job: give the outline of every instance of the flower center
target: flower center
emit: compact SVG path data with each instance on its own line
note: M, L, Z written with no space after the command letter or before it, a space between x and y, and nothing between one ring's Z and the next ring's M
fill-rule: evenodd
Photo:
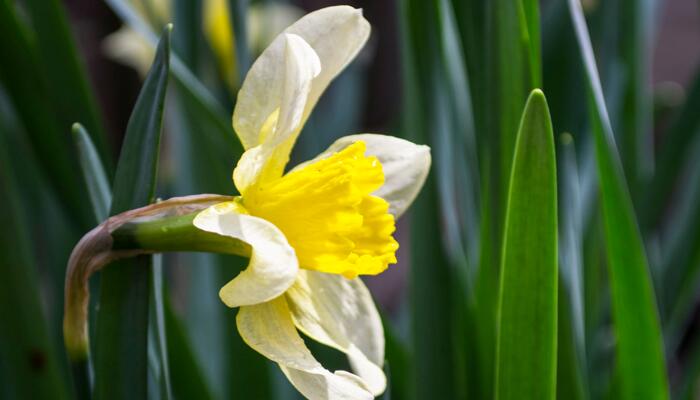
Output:
M392 236L395 229L394 217L388 213L388 202L371 194L385 182L381 164L377 158L364 156L366 147L364 142L358 141L327 158L312 162L277 179L250 187L241 201L250 214L270 221L280 229L296 252L301 267L329 273L341 274L350 279L362 274L375 275L385 270L389 264L396 263L395 253L399 246Z

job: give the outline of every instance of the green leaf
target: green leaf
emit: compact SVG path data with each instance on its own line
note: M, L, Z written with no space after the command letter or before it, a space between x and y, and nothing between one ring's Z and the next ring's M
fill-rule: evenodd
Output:
M81 121L87 128L102 160L107 169L111 170L111 155L108 149L100 114L90 87L87 80L87 76L76 48L64 8L60 0L26 0L24 3L31 19L40 61L38 65L46 78L48 85L49 98L59 118L61 131L67 131L74 121Z
M675 352L683 339L688 321L692 316L698 289L700 273L700 209L697 204L700 200L700 171L697 167L697 161L700 154L700 136L697 129L695 139L689 149L686 164L681 173L684 177L679 188L679 194L673 208L673 212L669 214L667 224L669 228L663 244L661 256L661 266L662 286L663 290L662 315L667 350Z
M56 113L47 100L49 91L45 76L39 67L38 50L29 32L16 13L12 2L8 0L0 0L0 36L14 39L0 41L0 59L13 61L0 63L0 79L7 90L44 172L52 188L60 198L60 206L65 208L75 224L83 228L91 227L93 221L89 211L84 205L87 200L86 191L83 183L77 175L78 168L77 161L72 157L73 151L68 134L70 125L62 126Z
M556 398L560 399L581 400L589 398L587 383L584 377L586 365L579 352L579 347L578 338L575 331L576 325L576 315L571 304L572 294L560 278L559 290L558 311L557 363Z
M541 50L540 27L539 6L539 1L535 0L521 0L521 19L525 20L521 23L524 28L524 40L528 56L528 67L530 74L530 85L534 87L541 87L542 83Z
M173 34L173 51L180 55L184 64L194 70L198 64L198 60L200 51L200 45L202 41L202 21L203 7L201 2L195 2L188 0L174 0L171 9L174 24L178 27Z
M556 394L557 296L558 275L557 242L557 201L556 168L551 120L544 95L540 90L534 90L526 104L516 142L506 216L502 262L497 347L496 382L496 399L554 399Z
M461 49L452 4L446 0L429 1L405 0L401 4L402 27L405 37L403 56L405 95L403 132L410 140L430 144L435 164L421 194L413 207L412 226L421 227L412 231L411 245L412 343L414 365L410 388L402 388L406 393L416 393L417 399L432 396L440 398L462 397L468 391L477 393L482 384L471 377L477 370L465 360L462 350L468 348L471 353L476 353L474 342L470 341L466 327L470 325L467 303L469 282L476 269L478 245L478 163L468 84L463 59L458 54ZM463 225L460 219L461 212L469 216L469 220ZM442 333L438 341L434 332ZM394 386L394 393L402 391Z
M152 381L149 381L149 393L157 393L157 396L149 396L149 398L156 398L168 400L174 399L171 388L170 365L168 356L167 343L166 323L165 322L162 255L155 255L153 258L150 280L150 314L148 331L149 341L148 347L150 372L154 375Z
M149 268L152 257L143 256L112 264L102 271L100 305L97 323L97 344L95 358L95 395L96 399L143 398L147 393L147 339L149 292ZM153 64L140 93L128 124L123 146L115 176L111 214L146 205L154 200L163 108L169 73L169 56L171 25L164 30Z
M411 249L410 291L413 302L412 325L415 376L412 391L417 399L434 398L446 399L455 397L455 378L452 368L454 355L451 334L453 328L451 314L452 305L449 287L450 277L449 265L439 241L426 238L439 238L441 234L438 219L437 196L435 184L435 173L431 172L420 195L413 206L412 225L420 228L412 231L413 235Z
M244 79L251 64L251 57L248 45L248 25L247 21L248 17L249 0L227 0L229 5L230 21L232 22L235 45L235 63L238 74L238 86L240 87Z
M409 354L404 343L398 338L393 326L386 318L383 318L383 323L386 341L386 356L385 371L387 374L388 385L384 400L390 400L390 398L401 399L409 399L409 394L408 390L410 386L409 382L410 366Z
M621 108L620 143L622 163L634 201L642 200L641 184L647 183L654 168L653 133L652 103L653 99L650 88L651 76L651 63L654 41L652 34L655 17L655 1L645 0L622 0L619 4L620 10L614 22L620 33L619 55L623 68Z
M170 304L166 297L164 308L165 322L167 333L167 351L169 358L173 395L178 399L193 399L210 400L213 398L203 376L184 329L174 313Z
M489 3L492 22L492 33L495 43L496 51L492 53L493 94L492 102L489 108L492 126L497 127L498 135L493 135L491 150L495 160L500 163L496 170L500 176L500 185L493 188L499 190L499 202L504 208L506 199L517 132L522 110L526 100L527 93L536 87L530 81L531 62L536 62L530 58L532 54L528 43L527 22L523 9L523 4L521 0L497 0ZM500 221L498 231L500 236L502 226Z
M109 209L112 197L108 179L99 156L90 137L84 127L78 123L73 124L73 134L76 145L78 149L78 155L82 169L83 175L88 191L95 216L95 218L98 223L105 220L109 215Z
M559 145L557 149L558 156L559 208L559 279L557 361L557 398L572 399L589 399L586 370L585 321L583 270L582 232L580 186L575 150L572 135L565 133L560 136Z
M3 373L5 383L2 394L8 398L46 398L69 399L69 391L59 369L58 354L52 345L40 297L39 281L31 251L30 237L27 231L27 224L23 221L17 180L9 160L5 128L0 123L0 191L3 195L3 203L0 209L0 255L0 269L3 275L0 293L0 369Z
M620 392L623 399L635 399L644 398L663 399L668 398L668 386L657 307L650 276L649 267L617 149L606 107L585 20L579 1L569 0L568 4L578 41L589 87L591 120L593 128L602 202L611 289L614 326L617 343L617 374L619 378Z
M700 342L696 338L695 343L688 350L687 360L686 360L679 383L674 391L673 399L686 400L693 400L697 398L697 394L700 389Z
M693 155L689 152L692 148L692 143L700 133L700 115L697 111L700 107L700 68L696 73L685 102L682 108L675 117L669 129L661 143L657 168L645 197L645 202L642 210L646 228L652 228L656 226L664 215L668 200L674 186L682 175L684 163L688 160L693 160Z

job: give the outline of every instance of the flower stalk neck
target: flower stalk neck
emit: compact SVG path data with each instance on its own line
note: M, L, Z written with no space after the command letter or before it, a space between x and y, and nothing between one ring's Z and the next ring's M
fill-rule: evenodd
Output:
M85 360L88 355L88 340L87 319L89 296L89 278L108 264L119 259L163 252L190 251L230 254L248 257L251 250L248 244L235 239L200 230L193 225L193 220L199 212L215 204L233 200L231 196L211 195L197 195L173 198L111 217L85 235L74 249L70 257L66 274L63 331L65 344L71 360Z

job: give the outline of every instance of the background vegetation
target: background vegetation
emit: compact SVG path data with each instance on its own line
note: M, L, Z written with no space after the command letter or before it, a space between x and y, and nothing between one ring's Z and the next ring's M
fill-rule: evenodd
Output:
M700 367L699 305L700 295L700 68L684 84L652 81L654 62L700 58L697 33L688 48L658 38L663 10L687 8L698 14L696 2L637 0L590 1L480 0L377 0L357 3L373 25L373 38L358 59L335 81L309 121L293 156L293 164L315 155L339 136L372 129L431 145L434 168L412 212L399 224L400 264L368 282L384 312L390 385L384 399L542 398L585 399L698 398ZM211 254L170 254L121 262L92 279L91 364L70 365L62 345L63 284L68 255L80 237L108 215L165 197L197 193L232 193L231 171L242 150L229 123L236 90L258 49L248 43L249 8L274 1L227 0L233 28L235 74L227 74L205 34L201 2L173 0L165 18L140 1L0 0L0 398L97 398L298 399L277 368L243 344L235 329L234 314L218 300L218 289L241 269L246 260ZM160 47L143 82L134 71L104 58L99 42L121 22L137 31L151 47ZM348 368L341 354L318 346L311 349L331 368ZM309 11L331 3L301 0L295 4Z

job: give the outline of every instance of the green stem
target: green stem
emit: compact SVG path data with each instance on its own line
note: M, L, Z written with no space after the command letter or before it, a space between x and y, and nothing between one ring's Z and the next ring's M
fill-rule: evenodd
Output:
M86 361L88 354L87 308L89 297L88 281L91 275L108 264L117 260L147 254L177 251L198 251L228 254L250 257L251 249L249 245L237 239L203 231L194 226L193 222L197 214L213 204L233 200L233 197L214 195L197 195L170 199L113 216L85 235L73 250L66 273L63 328L65 345L72 361Z
M249 257L251 251L250 246L243 242L224 236L200 230L193 225L193 221L198 212L190 214L166 217L140 222L128 222L112 232L113 244L113 250L125 250L140 249L150 252L172 252L177 251L222 253Z

